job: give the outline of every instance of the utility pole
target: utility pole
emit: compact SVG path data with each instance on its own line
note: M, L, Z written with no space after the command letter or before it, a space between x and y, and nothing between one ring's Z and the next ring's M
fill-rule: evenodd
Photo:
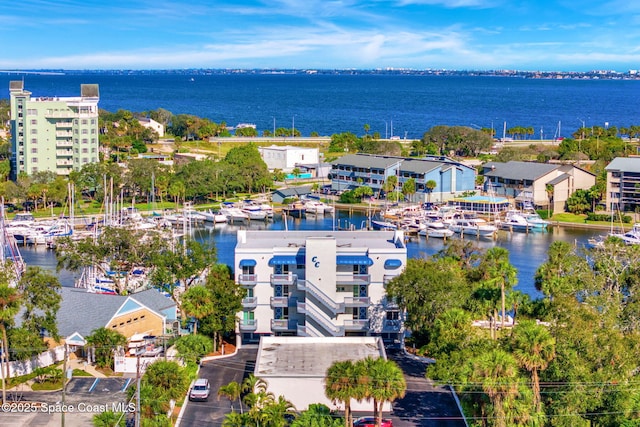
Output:
M140 427L140 387L141 383L140 368L140 354L137 350L137 355L136 378L137 383L136 388L136 397L135 418L135 427Z
M4 341L0 339L0 348L2 357L0 367L0 374L2 377L2 403L6 403L6 386L5 371L6 373L5 366L5 360Z
M63 375L62 382L62 393L61 402L62 406L61 417L61 427L65 427L65 413L64 409L65 405L66 383L67 371L68 347L66 342L64 345Z

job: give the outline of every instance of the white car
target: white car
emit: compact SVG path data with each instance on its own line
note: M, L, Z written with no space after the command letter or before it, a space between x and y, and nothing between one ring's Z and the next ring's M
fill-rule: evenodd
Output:
M207 401L209 397L210 393L210 389L209 380L201 378L196 380L193 386L190 391L189 396L189 401Z

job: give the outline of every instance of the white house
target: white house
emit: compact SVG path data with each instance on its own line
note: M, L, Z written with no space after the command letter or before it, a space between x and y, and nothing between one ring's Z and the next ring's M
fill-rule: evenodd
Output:
M292 146L281 146L274 145L267 147L257 147L263 160L266 163L269 170L279 169L285 172L290 172L297 167L305 165L313 165L317 166L319 163L319 150L316 148L312 148Z
M160 137L164 137L165 133L165 126L160 123L150 118L144 117L138 119L139 122L143 127L151 129L157 132L159 136Z
M242 342L257 342L261 336L275 335L280 336L337 337L344 336L379 336L388 341L399 341L403 332L402 317L397 305L386 299L385 284L403 271L407 261L407 252L402 231L275 231L239 230L235 254L235 280L246 291L238 329Z

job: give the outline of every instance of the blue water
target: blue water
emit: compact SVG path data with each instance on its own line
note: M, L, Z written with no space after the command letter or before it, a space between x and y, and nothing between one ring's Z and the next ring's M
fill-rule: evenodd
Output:
M230 74L189 76L184 74L122 75L90 74L84 75L1 75L0 80L0 97L8 98L9 81L24 78L25 89L37 96L78 96L82 83L97 83L100 87L100 108L113 112L119 109L141 112L163 108L175 114L192 114L234 126L239 123L255 123L259 132L273 129L274 120L277 127L294 128L306 136L316 131L321 135L349 132L364 135L364 125L369 124L371 133L377 132L383 137L393 135L410 138L419 138L434 125L462 125L477 128L495 128L497 136L502 136L503 125L534 127L536 138L557 136L559 122L562 136L568 136L583 125L627 127L638 122L637 98L640 93L640 81L622 80L574 80L530 79L501 77L369 75L301 75Z

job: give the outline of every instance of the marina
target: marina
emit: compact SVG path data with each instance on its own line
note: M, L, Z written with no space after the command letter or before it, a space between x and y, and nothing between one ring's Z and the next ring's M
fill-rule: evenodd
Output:
M561 240L582 247L588 247L590 239L594 239L602 234L602 230L563 226L552 226L547 229L532 229L530 233L502 230L498 230L493 239L477 239L472 236L464 236L468 241L472 241L481 249L485 250L497 245L509 250L511 262L518 269L518 284L515 289L536 298L542 295L534 286L534 277L536 269L547 259L547 251L552 241ZM237 240L237 232L242 229L257 230L355 230L366 228L369 218L366 213L351 210L337 210L334 215L307 215L303 218L286 217L286 222L281 214L274 214L274 221L251 221L239 223L221 223L203 222L193 227L191 232L196 240L214 243L217 251L218 262L232 266L234 262L234 252ZM409 258L429 257L443 249L449 240L459 236L450 236L446 239L440 238L428 238L417 233L408 237L406 245ZM26 246L20 248L24 262L28 265L38 266L51 271L56 271L56 262L55 252L43 246ZM73 286L80 275L69 271L61 270L57 274L63 286Z

